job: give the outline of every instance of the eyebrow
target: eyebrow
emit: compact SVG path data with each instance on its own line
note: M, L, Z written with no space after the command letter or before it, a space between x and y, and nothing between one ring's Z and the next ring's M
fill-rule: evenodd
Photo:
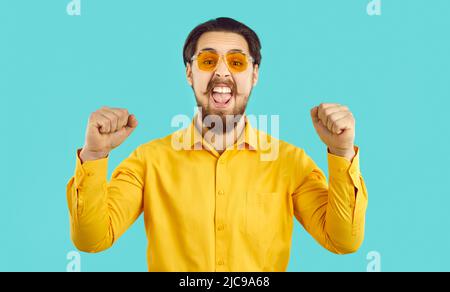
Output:
M200 50L199 51L199 52L206 51L218 52L217 51L217 50L213 48L204 48ZM227 52L229 53L234 53L238 52L243 53L243 50L239 49L232 49Z

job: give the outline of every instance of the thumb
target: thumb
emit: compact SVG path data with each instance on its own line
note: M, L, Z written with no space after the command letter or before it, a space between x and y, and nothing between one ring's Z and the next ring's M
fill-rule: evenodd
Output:
M134 115L130 115L128 118L128 122L126 126L125 127L125 132L126 136L128 136L137 128L138 124L138 122L135 116Z
M138 124L138 122L134 114L133 114L129 116L128 119L127 127L136 128Z
M123 133L120 133L126 137L130 136L130 135L137 127L138 123L136 117L133 115L129 115L128 118L128 122L126 126L120 131L118 131Z
M311 117L314 124L318 122L319 122L318 111L318 107L316 106L317 107L313 107L310 111Z
M123 127L119 130L111 134L110 135L110 141L112 145L112 149L116 148L117 147L125 141L136 128L137 126L137 121L133 114L132 115L128 117L128 124L124 127Z
M316 131L319 135L321 137L326 134L328 133L328 129L323 125L318 116L318 108L317 106L313 108L312 108L310 112L313 123L313 125Z

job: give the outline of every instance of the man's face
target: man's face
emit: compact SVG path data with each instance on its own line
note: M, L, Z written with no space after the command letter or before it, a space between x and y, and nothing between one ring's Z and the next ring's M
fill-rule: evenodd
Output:
M197 44L196 57L200 52L209 51L214 51L221 57L217 66L214 70L210 72L200 69L196 60L187 65L186 72L188 82L193 88L197 103L202 109L204 117L208 115L218 115L225 121L225 115L243 115L251 93L252 88L256 85L258 78L258 65L254 65L250 61L246 70L239 72L231 72L226 63L225 55L230 52L240 51L250 57L248 45L244 37L239 34L228 32L207 32L200 37Z

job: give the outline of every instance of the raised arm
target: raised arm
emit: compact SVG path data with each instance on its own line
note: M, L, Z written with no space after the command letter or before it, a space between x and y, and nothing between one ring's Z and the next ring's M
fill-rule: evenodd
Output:
M142 211L142 195L144 183L144 175L145 167L139 147L135 150L113 171L111 181L107 182L108 159L110 151L120 145L131 133L137 126L136 118L125 110L105 107L91 114L87 127L85 145L76 151L76 164L74 176L67 182L66 193L70 216L71 236L73 242L78 249L85 252L98 252L109 248L139 216Z

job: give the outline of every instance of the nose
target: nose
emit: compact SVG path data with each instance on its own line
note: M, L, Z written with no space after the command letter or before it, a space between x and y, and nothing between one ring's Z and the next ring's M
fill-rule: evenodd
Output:
M225 58L221 58L220 57L219 62L215 71L215 75L218 77L228 77L231 75L227 66L224 59Z

